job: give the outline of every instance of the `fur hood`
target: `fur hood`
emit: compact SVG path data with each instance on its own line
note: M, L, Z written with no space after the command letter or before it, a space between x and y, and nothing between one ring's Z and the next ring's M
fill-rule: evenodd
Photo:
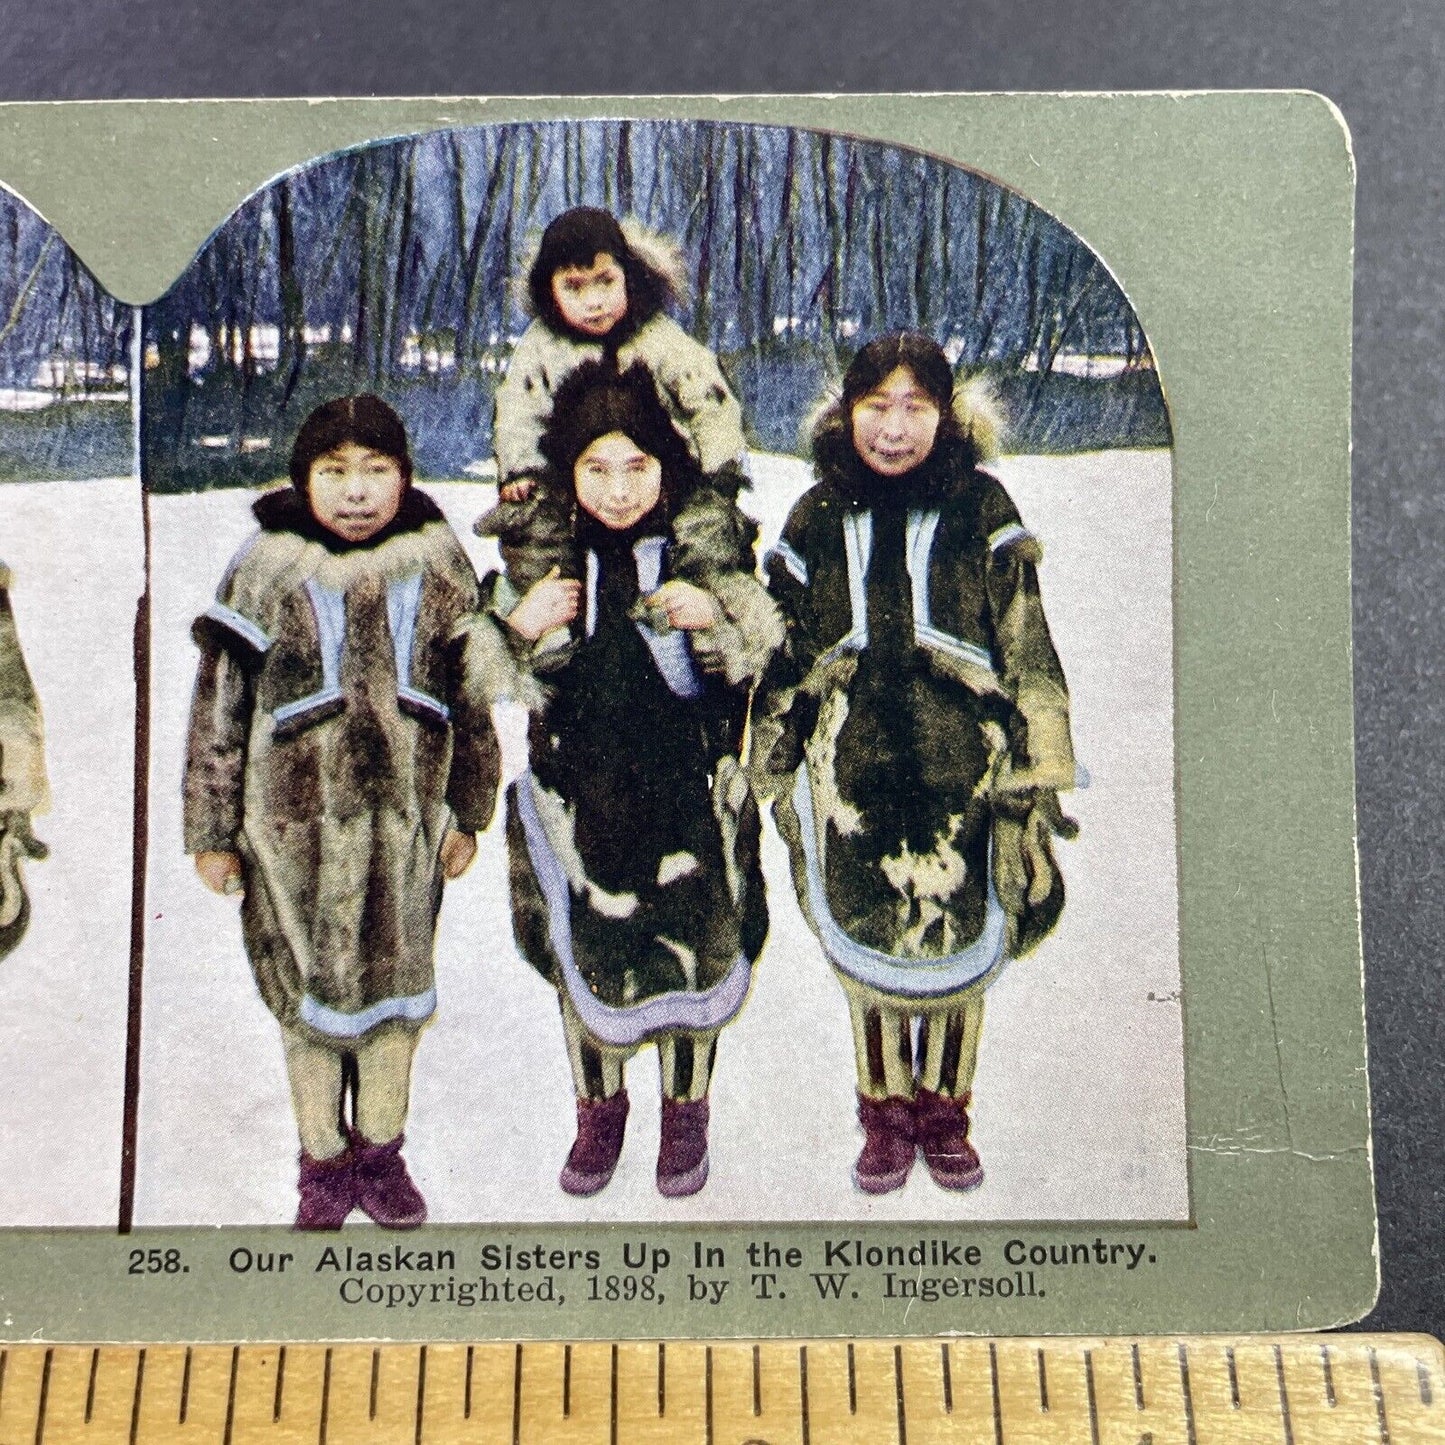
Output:
M668 304L685 308L691 297L691 285L686 257L680 242L647 227L635 218L629 217L620 221L624 239L636 262L653 276ZM529 279L540 250L542 236L540 232L531 237L520 267L510 282L518 304L528 316L536 313L530 297Z
M982 374L961 380L955 389L949 414L941 422L935 456L951 441L955 444L953 456L962 454L956 444L963 443L972 465L982 465L999 456L1007 430L1007 417L991 379ZM834 470L845 465L848 458L857 461L841 398L836 392L822 399L804 424L816 465Z
M232 575L225 589L233 595L233 605L250 616L269 599L314 579L329 589L344 591L361 576L372 575L387 584L430 568L454 575L460 587L474 587L474 573L454 533L431 498L411 488L396 521L370 542L334 550L296 492L288 488L264 494L252 508L261 527L233 564Z

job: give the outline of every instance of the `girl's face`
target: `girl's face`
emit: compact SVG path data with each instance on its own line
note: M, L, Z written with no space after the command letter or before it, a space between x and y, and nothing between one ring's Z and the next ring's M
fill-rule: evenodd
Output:
M345 442L316 458L309 469L307 493L310 510L319 524L346 541L357 543L369 541L396 517L407 484L401 464L395 458L353 442Z
M639 521L657 505L661 494L662 466L659 460L641 449L623 433L613 432L594 440L579 456L574 467L574 482L579 506L609 529L625 530Z
M888 478L903 475L922 463L932 452L942 414L936 402L924 391L908 368L900 366L852 406L853 441L859 456L875 472Z
M603 337L626 315L628 303L625 274L621 266L609 253L599 253L590 265L561 267L553 274L551 284L553 297L564 321L575 330L589 336Z

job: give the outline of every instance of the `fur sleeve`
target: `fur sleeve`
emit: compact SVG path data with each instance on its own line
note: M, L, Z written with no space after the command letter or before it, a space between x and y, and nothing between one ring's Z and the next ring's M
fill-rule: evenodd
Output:
M192 702L183 790L184 847L187 853L234 850L242 830L245 765L253 702L253 670L247 667L235 649L203 634L200 639L202 654Z
M1064 790L1074 786L1075 764L1070 725L1068 687L1045 616L1037 575L1038 543L1020 522L1009 522L994 532L989 556L987 586L1003 680L1025 722L1027 757L1013 759L1013 788L1042 787Z
M553 339L543 321L533 321L518 342L496 394L493 433L493 446L497 459L499 484L523 476L537 476L546 468L539 448L539 442L551 412L553 383L556 379L549 376L546 361L547 343Z
M31 813L42 811L48 803L48 788L44 765L42 720L33 684L20 649L19 639L8 597L9 574L6 570L0 585L0 813L12 811Z
M738 462L745 449L741 407L727 383L716 356L669 318L661 315L648 324L648 335L641 347L650 370L691 439L701 469L710 476L729 462Z

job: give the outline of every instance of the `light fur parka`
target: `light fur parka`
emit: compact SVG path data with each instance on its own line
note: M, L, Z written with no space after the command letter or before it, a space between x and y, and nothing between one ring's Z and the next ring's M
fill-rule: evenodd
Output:
M34 815L48 807L49 795L44 758L42 717L32 679L25 662L10 601L11 572L0 562L0 814L16 812Z
M553 396L564 380L584 362L614 358L619 373L639 362L648 370L677 429L686 440L701 471L710 475L741 457L745 447L741 409L726 380L715 355L660 311L628 330L622 343L610 349L605 340L587 341L559 333L538 317L520 337L497 393L493 442L500 482L541 475L547 467L538 445L551 413ZM627 221L622 225L633 256L657 278L665 294L675 302L683 300L685 267L678 246Z
M238 555L195 631L202 653L191 718L185 788L186 851L235 851L244 866L243 930L258 988L280 1023L341 1050L385 1022L419 1029L435 1009L433 941L443 884L440 849L449 825L472 834L488 826L501 773L499 749L485 704L473 704L465 693L461 630L477 604L477 582L470 562L433 503L412 491L418 523L378 543L336 551L283 525L264 527Z

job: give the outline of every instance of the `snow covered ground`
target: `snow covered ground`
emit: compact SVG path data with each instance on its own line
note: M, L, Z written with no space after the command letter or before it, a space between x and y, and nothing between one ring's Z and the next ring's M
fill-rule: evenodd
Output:
M50 812L36 820L36 832L52 849L48 860L28 865L33 918L26 938L0 967L0 1073L6 1088L0 1119L0 1225L115 1225L118 1203L131 906L135 697L132 629L144 584L140 488L132 478L114 480L0 483L0 556L14 572L12 599L24 651L42 704L53 798Z
M572 1135L573 1107L554 993L517 956L511 937L500 826L485 835L474 868L446 893L437 957L441 1009L418 1049L407 1153L436 1221L1011 1219L1092 1221L1187 1218L1182 1026L1179 997L1172 721L1170 456L1151 451L1006 459L998 470L1045 547L1041 587L1072 688L1077 751L1093 781L1068 800L1083 834L1061 850L1070 896L1059 930L1034 956L1009 968L990 992L976 1091L976 1137L989 1177L965 1197L936 1190L921 1165L903 1191L876 1200L857 1193L848 1173L861 1139L854 1118L852 1052L843 997L797 908L782 846L769 827L764 852L773 926L748 1005L722 1038L713 1101L712 1181L693 1200L663 1201L652 1184L658 1115L655 1054L643 1053L629 1069L633 1109L623 1160L610 1187L590 1201L569 1200L555 1182ZM286 1223L294 1212L295 1140L277 1031L250 981L233 902L205 892L181 850L180 787L184 732L195 660L188 627L251 526L248 491L152 499L154 640L149 883L137 1223ZM770 543L808 477L806 466L785 458L754 458L752 506ZM491 486L461 483L429 487L483 569L495 559L469 528L494 495ZM521 731L511 719L508 765L518 766ZM120 1017L103 1047L119 1048Z

